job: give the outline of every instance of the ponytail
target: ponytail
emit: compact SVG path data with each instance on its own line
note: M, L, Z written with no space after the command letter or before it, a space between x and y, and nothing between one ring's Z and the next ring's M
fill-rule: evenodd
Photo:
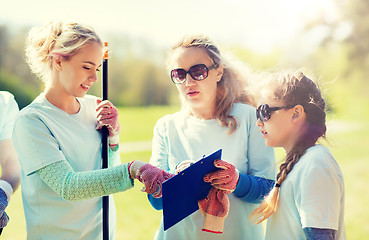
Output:
M57 56L63 57L66 60L73 55L82 47L91 42L98 42L102 47L102 43L99 37L92 27L86 25L75 23L71 23L51 22L41 27L35 27L30 30L27 39L25 52L27 62L32 72L45 81L48 77L51 70L52 62L52 57Z
M287 156L285 161L280 167L280 171L277 176L277 180L275 185L271 191L259 207L254 210L250 215L249 220L253 223L258 224L270 217L277 209L279 204L280 192L280 188L282 184L287 177L287 176L292 170L295 165L304 154L305 154L307 147L300 149L296 146L292 153Z

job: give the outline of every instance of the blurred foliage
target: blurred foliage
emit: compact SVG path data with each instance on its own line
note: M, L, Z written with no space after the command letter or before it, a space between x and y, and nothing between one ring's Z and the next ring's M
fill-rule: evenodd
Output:
M24 42L26 30L24 28L17 31L10 32L10 29L5 26L0 25L0 90L5 90L11 92L15 97L20 108L21 108L29 104L38 94L43 84L32 76L24 59Z
M259 71L278 67L283 69L284 67L300 69L308 69L305 74L319 80L331 113L349 118L359 117L369 117L369 107L358 109L357 104L369 106L369 84L365 83L369 76L369 47L368 43L369 33L369 4L364 0L354 0L350 1L333 1L338 12L337 17L332 17L323 12L312 19L306 25L304 30L297 35L294 43L289 46L276 48L273 52L265 54L257 53L240 46L227 46L231 52L254 69ZM115 32L103 40L109 40L109 99L118 106L142 106L178 104L177 90L170 81L165 64L166 53L167 49L153 45L149 39L131 37L127 34ZM32 74L24 60L24 41L29 28L13 29L8 26L0 25L0 90L8 90L14 94L22 107L27 104L43 90L43 83ZM305 44L311 40L311 36L318 33L319 42L315 44L314 48L301 54L296 50L304 48ZM88 93L100 96L100 84L95 84Z
M162 105L168 105L172 102L173 96L177 91L171 82L164 64L166 55L164 50L150 45L150 42L144 39L133 39L128 36L116 34L109 37L109 56L108 67L109 89L109 99L118 106L139 106ZM29 104L39 93L43 91L44 85L30 70L25 61L24 50L24 46L26 35L30 28L14 29L10 32L7 26L0 25L0 90L5 90L13 93L21 108ZM101 84L93 84L88 94L101 96Z
M334 103L333 107L335 111L334 113L344 118L354 119L357 118L363 119L364 118L369 119L369 84L366 83L369 76L369 47L368 43L369 39L369 5L367 1L363 0L353 0L349 1L332 1L339 12L338 17L333 18L323 15L306 26L306 32L323 27L328 31L317 50L306 59L306 67L313 69L321 77L325 80L325 84L329 94L327 95L329 100Z

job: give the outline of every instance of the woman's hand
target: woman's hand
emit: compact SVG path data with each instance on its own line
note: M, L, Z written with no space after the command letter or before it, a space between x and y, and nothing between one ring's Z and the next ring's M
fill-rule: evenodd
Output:
M98 105L96 109L97 119L97 125L96 129L99 130L104 126L108 127L109 133L109 145L112 146L119 144L119 138L120 126L118 116L118 111L116 107L110 102L107 100L103 101L100 99L98 99L97 102Z
M176 166L175 173L176 174L177 174L185 169L195 163L195 161L191 160L186 160L181 162Z
M133 161L129 166L129 172L132 179L137 179L145 185L143 189L141 190L149 194L153 194L153 197L158 198L162 197L162 183L166 180L176 175L164 171L152 165L142 161Z

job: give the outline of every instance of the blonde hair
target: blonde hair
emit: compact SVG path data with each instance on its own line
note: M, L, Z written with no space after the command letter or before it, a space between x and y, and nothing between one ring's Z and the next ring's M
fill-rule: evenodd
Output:
M304 109L306 116L306 122L292 149L288 152L284 162L280 165L280 170L277 176L276 184L269 194L258 208L253 211L250 216L250 221L254 221L256 223L260 223L269 217L277 210L279 201L280 187L299 159L305 154L307 149L315 145L319 138L325 138L326 130L326 116L325 109L326 105L318 85L312 80L307 77L301 72L289 73L281 75L276 75L266 87L272 88L273 95L275 100L281 101L288 106L292 106L301 105Z
M52 62L52 58L55 56L60 56L67 60L79 51L79 49L89 43L94 42L102 45L101 39L93 29L92 27L77 23L51 22L41 27L35 27L31 29L28 35L26 43L26 50L25 48L27 62L32 72L34 73L45 82L51 70Z
M233 133L237 128L237 121L233 116L229 116L234 103L239 102L248 104L254 106L256 105L254 98L247 90L247 77L245 73L249 70L244 65L234 60L231 65L230 61L220 54L219 50L209 38L203 35L189 35L191 36L186 36L171 48L171 51L168 57L167 65L169 66L172 55L176 49L183 48L189 48L196 47L204 50L212 60L216 67L223 66L223 75L221 79L218 83L216 97L216 109L214 114L215 118L219 121L222 127L224 126L229 128L229 134ZM182 99L183 108L187 107L185 101Z

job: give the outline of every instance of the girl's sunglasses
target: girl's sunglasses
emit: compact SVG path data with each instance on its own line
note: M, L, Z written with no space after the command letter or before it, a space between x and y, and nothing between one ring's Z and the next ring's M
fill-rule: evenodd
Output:
M260 121L264 122L268 121L271 118L271 114L274 110L275 111L283 109L290 109L294 107L295 106L288 106L274 107L270 108L268 104L263 104L259 106L256 111L256 115L257 119L260 119Z
M208 67L204 64L198 64L189 68L189 70L187 71L183 69L177 68L179 69L173 69L171 72L171 78L174 84L182 84L186 81L186 77L189 73L192 78L197 81L201 81L207 78L209 70L210 70L216 67L216 65L215 64L209 67Z

